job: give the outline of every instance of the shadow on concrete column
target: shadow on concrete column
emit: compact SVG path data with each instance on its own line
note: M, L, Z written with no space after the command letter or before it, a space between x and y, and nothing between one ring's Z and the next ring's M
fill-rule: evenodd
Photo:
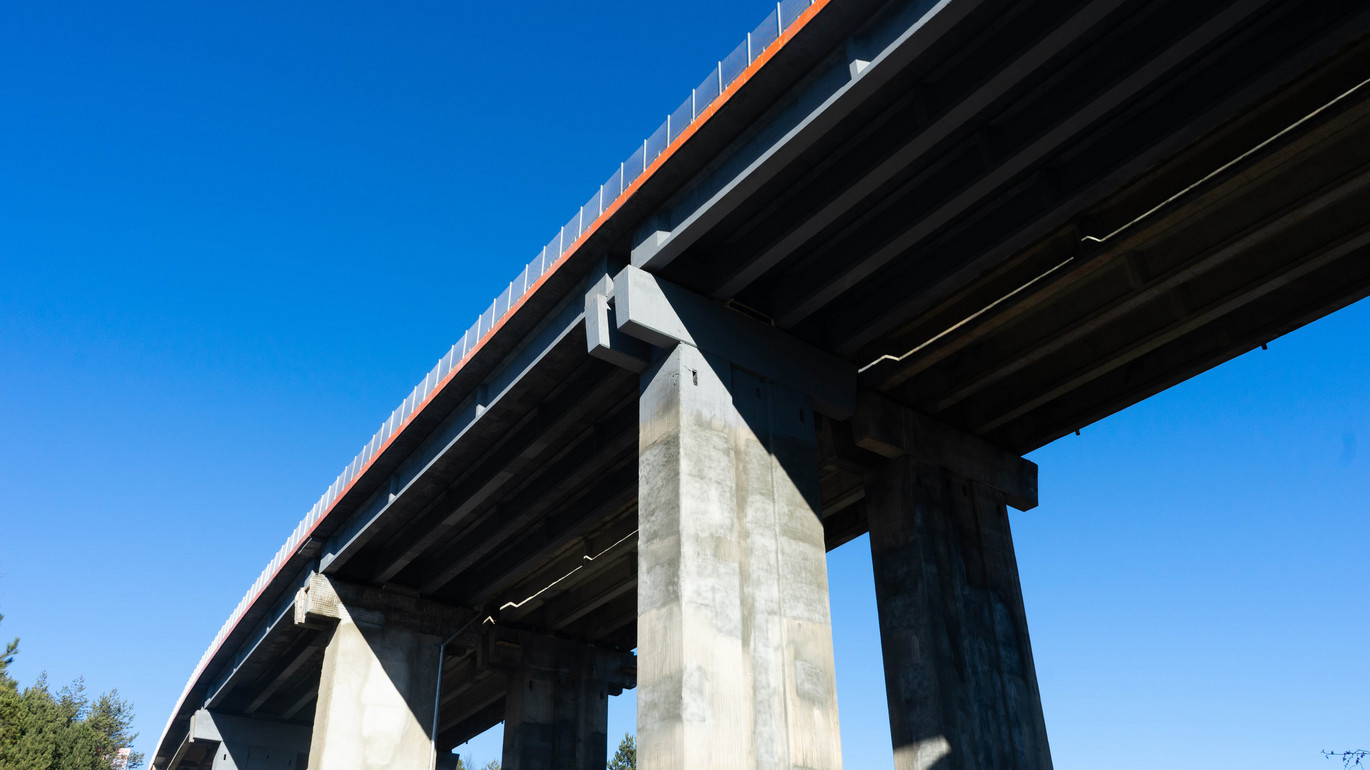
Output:
M310 727L227 715L201 709L192 716L188 736L189 742L210 744L213 752L207 766L213 770L304 770L310 745Z
M383 768L429 768L433 760L431 734L439 661L439 644L470 617L471 613L372 588L346 585L315 574L297 596L295 607L297 624L333 629L325 651L309 756L309 770L379 770Z
M717 768L841 768L841 758L823 529L819 513L814 418L809 398L736 368L683 343L642 374L640 410L638 693L638 755L642 770Z
M484 664L507 671L506 703L502 770L603 770L607 760L608 696L617 695L635 683L634 655L524 631L497 627L490 630L481 648Z
M909 457L898 457L889 461L867 481L867 506L896 770L1022 769L1047 770L1052 767L1003 492Z

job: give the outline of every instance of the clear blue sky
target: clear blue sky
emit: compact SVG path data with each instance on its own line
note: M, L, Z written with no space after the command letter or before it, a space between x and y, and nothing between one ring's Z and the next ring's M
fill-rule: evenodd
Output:
M301 516L412 386L617 164L770 9L756 0L703 0L692 3L9 3L0 26L0 606L0 637L23 637L14 672L26 685L43 669L59 684L83 673L94 691L117 686L138 708L139 749L149 752L197 659L247 587ZM1062 770L1172 766L1333 769L1319 749L1370 747L1370 501L1370 306L1352 307L1033 454L1041 469L1042 506L1012 519L1055 765ZM830 555L844 744L849 769L890 765L868 554L864 538ZM631 697L615 701L612 731L631 728ZM497 754L495 735L465 750L481 761Z

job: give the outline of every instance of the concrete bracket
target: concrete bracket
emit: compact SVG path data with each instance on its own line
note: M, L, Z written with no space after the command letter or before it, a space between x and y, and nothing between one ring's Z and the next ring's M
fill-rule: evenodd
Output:
M1020 510L1030 510L1038 505L1038 470L1035 464L1012 453L868 390L858 396L856 409L851 421L853 436L857 446L887 458L906 456L937 466L1002 492L1006 503Z
M818 412L843 420L854 412L858 372L853 364L801 341L784 332L727 309L707 299L654 276L637 267L627 266L613 278L614 319L619 331L667 351L678 344L686 344L811 397Z
M645 343L622 332L614 319L613 282L607 275L589 289L585 296L585 316L587 348L590 355L636 373L644 372L650 362L650 351Z
M348 621L356 624L397 629L447 638L476 616L472 609L449 606L422 599L411 592L349 584L312 572L305 585L297 592L294 605L294 622L299 626L326 630L331 629L341 621Z

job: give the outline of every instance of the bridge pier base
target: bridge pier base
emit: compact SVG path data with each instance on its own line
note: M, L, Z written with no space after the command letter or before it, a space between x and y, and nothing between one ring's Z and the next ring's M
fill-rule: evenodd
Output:
M642 770L725 768L841 768L841 755L823 529L819 514L814 417L809 397L743 371L688 344L678 344L643 373L640 406L638 629L638 757Z
M867 483L867 507L896 770L954 770L977 768L1048 770L1052 767L1003 492L907 455L889 460Z

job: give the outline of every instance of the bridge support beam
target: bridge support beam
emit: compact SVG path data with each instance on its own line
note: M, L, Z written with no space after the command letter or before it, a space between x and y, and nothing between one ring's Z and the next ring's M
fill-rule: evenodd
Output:
M201 760L201 766L214 770L304 770L310 746L310 727L225 715L202 709L192 716L187 742L215 744L207 765Z
M295 623L311 627L332 628L332 636L325 651L309 756L309 770L378 770L382 768L427 768L433 760L432 731L441 643L471 617L471 613L378 589L352 586L315 574L296 596Z
M813 406L809 397L749 373L690 344L677 344L643 373L640 400L638 636L638 754L643 770L722 768L841 768L841 755L823 529L819 514Z
M1006 508L1006 496L1018 507L1036 506L1036 467L970 436L960 436L902 407L866 400L859 408L854 424L857 442L890 458L867 481L867 507L896 770L957 770L974 768L1049 770L1052 766Z
M601 770L606 766L608 698L635 684L633 654L623 653L516 630L495 628L483 647L485 664L508 671L502 770Z

